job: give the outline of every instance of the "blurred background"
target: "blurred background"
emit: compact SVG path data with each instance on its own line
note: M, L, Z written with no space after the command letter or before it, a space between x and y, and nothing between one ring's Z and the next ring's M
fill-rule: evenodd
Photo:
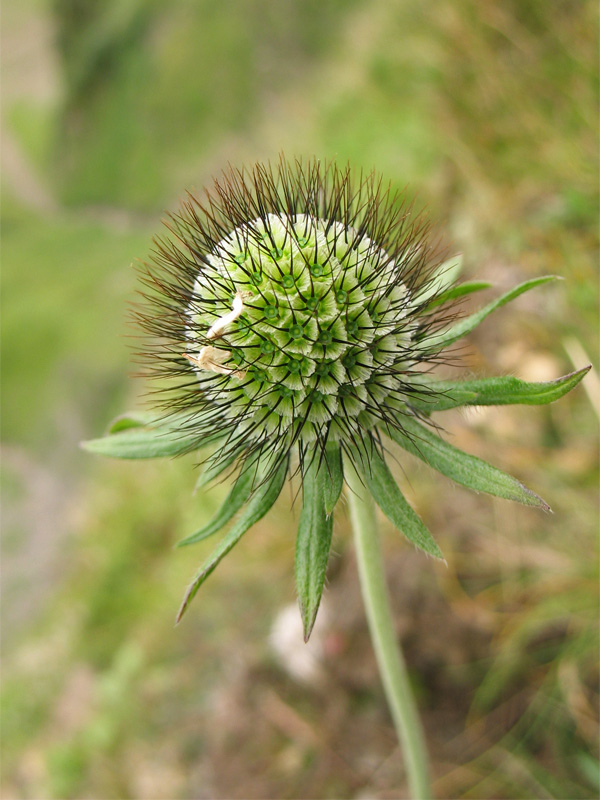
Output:
M596 4L585 0L196 0L5 0L3 12L2 360L3 628L3 798L393 798L407 796L404 775L364 623L345 508L337 514L329 586L310 651L300 641L292 577L296 508L287 490L266 520L250 532L205 585L178 629L172 625L185 585L213 543L173 552L173 544L212 515L228 489L223 485L194 495L195 459L142 463L101 461L79 451L78 441L100 435L113 415L140 404L144 388L132 379L125 313L137 286L132 261L146 258L164 210L174 210L185 189L200 188L225 167L286 154L331 157L383 173L399 187L409 185L465 260L466 277L491 280L499 291L531 277L554 272L566 280L527 294L486 321L460 352L469 375L513 374L527 380L549 380L598 359ZM395 613L431 748L436 793L439 798L585 798L597 796L597 576L598 394L592 373L577 390L550 408L511 407L443 416L451 441L515 474L552 504L553 516L463 491L407 456L399 480L446 554L448 567L416 554L381 520Z

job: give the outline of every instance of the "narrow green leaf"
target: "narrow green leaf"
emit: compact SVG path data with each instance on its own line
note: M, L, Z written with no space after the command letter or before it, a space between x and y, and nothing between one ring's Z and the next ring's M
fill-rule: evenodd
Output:
M443 555L433 537L420 518L408 503L398 486L385 461L374 448L367 454L357 455L354 459L355 467L361 474L368 488L377 504L388 518L409 541L430 555L443 560Z
M433 347L441 349L447 347L462 338L473 330L492 312L524 293L536 287L558 279L558 276L545 276L524 282L487 305L477 312L461 320L447 330L432 334L428 334L422 341L428 348Z
M95 454L122 459L141 459L180 455L199 449L218 440L223 435L219 433L210 436L198 432L189 415L181 414L158 417L145 412L134 412L117 418L110 426L108 434L102 438L85 441L80 444L82 448Z
M176 618L176 623L179 623L193 598L202 584L237 543L252 525L261 519L272 507L280 493L284 482L287 470L287 462L283 462L276 470L272 477L259 488L252 496L242 515L224 537L208 559L197 572L187 590Z
M386 429L387 434L402 447L428 464L433 468L465 487L540 508L549 512L549 506L536 494L527 488L517 480L482 460L457 449L442 439L437 434L407 415L398 420L404 432L390 427Z
M547 404L559 399L573 389L583 378L592 367L588 366L549 382L527 382L510 376L489 378L463 382L460 385L463 390L471 391L476 394L475 399L467 401L469 405L504 405L515 404L538 405Z
M324 497L325 509L328 516L332 514L341 494L343 486L344 478L341 449L331 447L326 450L325 459L322 472L324 484Z
M109 457L123 459L144 459L179 455L195 450L208 443L206 439L199 439L197 434L158 428L131 428L124 431L98 439L86 441L81 444L84 449L92 453Z
M245 504L251 495L257 479L255 463L250 468L242 469L220 509L209 523L197 531L177 543L178 548L199 542L218 532Z
M316 457L303 477L303 505L300 517L296 542L295 573L298 598L304 629L304 640L308 641L316 618L322 595L332 536L333 516L331 512L327 514L326 505L327 485L330 480L325 462L319 466Z
M467 295L490 288L493 285L489 282L477 281L463 283L448 289L435 297L428 306L428 310L435 307Z
M420 411L429 413L467 405L507 405L511 404L544 405L559 399L573 389L583 378L592 367L588 366L550 382L528 382L512 377L495 377L457 382L445 381L423 382L425 392L410 397L409 404Z

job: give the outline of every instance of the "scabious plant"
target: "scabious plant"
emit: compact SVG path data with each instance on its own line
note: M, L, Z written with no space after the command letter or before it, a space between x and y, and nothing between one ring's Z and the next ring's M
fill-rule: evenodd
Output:
M459 406L549 403L575 387L587 370L581 370L549 383L527 383L512 377L453 381L433 380L432 367L449 359L448 350L496 309L529 290L553 280L553 275L526 281L469 316L460 315L459 299L490 286L481 282L456 283L461 259L445 259L426 220L375 174L364 175L315 160L290 163L282 158L276 169L259 163L250 171L229 170L202 198L191 194L168 223L169 233L157 240L153 260L143 271L143 302L133 313L145 336L141 354L145 373L153 384L154 413L126 415L114 422L107 437L85 444L89 450L120 458L144 458L205 451L200 486L232 472L232 489L214 519L180 543L185 546L209 538L231 522L231 527L192 580L178 615L178 621L203 582L252 525L270 511L290 473L301 475L302 503L296 540L296 587L307 640L321 600L331 542L334 509L347 482L367 610L389 695L395 694L384 650L390 649L391 621L386 636L380 630L385 598L376 596L384 582L372 549L376 539L372 499L409 541L433 557L443 558L435 540L402 494L388 467L388 441L395 443L463 486L547 510L546 503L517 480L446 442L430 415ZM425 796L424 782L413 789Z

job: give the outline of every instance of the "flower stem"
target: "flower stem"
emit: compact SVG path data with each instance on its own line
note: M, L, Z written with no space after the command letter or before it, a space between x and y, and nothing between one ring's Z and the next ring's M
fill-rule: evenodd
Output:
M347 468L348 495L362 595L371 636L381 677L392 716L403 752L409 786L413 800L428 800L432 797L429 776L428 759L422 727L411 689L406 666L394 627L385 579L383 560L377 527L374 502L369 492L362 484L354 471Z

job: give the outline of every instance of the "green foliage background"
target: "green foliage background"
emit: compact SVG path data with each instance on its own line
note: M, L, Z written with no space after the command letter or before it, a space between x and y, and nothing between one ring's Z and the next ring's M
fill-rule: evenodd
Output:
M294 683L268 647L268 632L280 606L293 601L291 492L210 579L182 627L171 625L183 588L205 551L171 551L175 542L210 516L226 492L225 485L192 497L194 460L134 465L96 461L78 451L78 440L98 435L114 414L139 403L144 388L131 378L125 312L136 288L132 260L146 257L164 209L174 209L185 188L202 187L227 164L296 154L348 160L412 188L465 258L467 277L489 279L503 289L530 277L556 272L566 282L524 297L483 326L460 354L469 373L511 373L529 380L551 379L598 357L596 7L590 1L480 0L285 0L173 0L19 0L4 7L2 358L4 702L3 735L5 797L100 798L397 796L403 780L361 618L330 623L338 655L327 658L328 690ZM386 540L398 617L428 729L439 797L593 797L597 796L597 414L592 373L578 390L549 409L498 409L477 417L454 416L448 430L457 444L516 474L552 503L553 517L456 491L411 460L404 465L406 487L449 559L448 569L416 557L390 530ZM330 577L331 602L351 606L357 590L343 516L334 533L338 556Z

